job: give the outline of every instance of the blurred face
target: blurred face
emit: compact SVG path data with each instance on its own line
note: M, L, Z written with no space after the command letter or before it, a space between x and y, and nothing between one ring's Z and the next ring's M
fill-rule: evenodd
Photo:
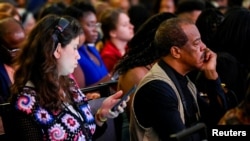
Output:
M83 17L80 21L81 24L83 28L86 39L86 43L95 43L97 40L98 36L98 32L97 28L98 28L101 26L97 24L97 19L95 14L91 12L87 14L85 14L87 15Z
M126 13L130 7L130 3L129 0L121 0L120 2L120 6Z
M115 33L115 36L114 37L118 39L126 42L130 40L131 40L131 39L134 35L134 27L130 22L130 20L128 16L126 15L128 14L122 13L119 16L117 26L116 24L116 28L113 32Z
M25 37L25 33L24 30L21 25L14 21L10 20L6 22L4 27L6 28L5 31L4 40L6 43L6 47L10 50L16 49L19 48L20 44L24 41Z
M227 7L228 5L228 0L215 0L217 3L219 7Z
M140 0L132 0L130 1L131 5L136 5L140 3Z
M36 21L34 17L33 16L29 17L29 19L25 22L24 26L23 24L26 34L29 34L34 27L36 23Z
M175 11L175 7L174 0L161 0L159 12L167 12L174 13Z
M129 0L110 0L109 2L112 7L121 8L123 10L125 11L123 12L127 12L130 7L130 4Z
M4 25L0 26L5 29L2 39L1 44L0 50L2 58L4 58L4 63L9 64L11 63L12 59L16 54L19 50L19 48L21 44L25 39L25 33L21 25L15 21L13 20L7 20L9 21L5 21L5 23L1 23Z
M79 41L79 37L78 37L74 39L65 47L63 49L60 44L58 46L54 53L54 55L57 59L58 65L58 69L59 75L61 75L65 76L70 74L73 73L74 69L77 67L78 61L80 58L80 56L78 52Z
M16 0L16 1L18 5L18 7L25 7L26 5L26 0Z
M206 47L204 43L201 40L200 34L196 26L194 25L189 24L187 25L182 25L182 28L186 34L188 38L188 42L182 47L180 47L181 55L181 60L186 66L188 70L192 70L198 68L198 69L202 67L204 60L205 51Z

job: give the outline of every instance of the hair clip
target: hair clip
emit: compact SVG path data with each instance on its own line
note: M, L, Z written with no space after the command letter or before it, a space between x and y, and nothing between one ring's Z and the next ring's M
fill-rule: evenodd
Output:
M67 26L69 25L69 21L68 20L64 18L60 18L60 19L56 27L56 29L57 29L62 33Z

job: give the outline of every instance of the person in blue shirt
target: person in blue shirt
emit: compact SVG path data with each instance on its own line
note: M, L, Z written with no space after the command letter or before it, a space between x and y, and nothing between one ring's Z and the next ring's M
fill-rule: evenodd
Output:
M95 44L98 39L99 34L98 33L98 29L100 25L97 21L96 13L94 8L91 4L87 3L80 1L82 2L76 2L72 3L68 8L67 7L64 13L71 16L75 18L80 22L83 29L82 42L78 50L81 57L78 61L79 65L78 66L73 73L73 75L78 84L80 88L82 88L97 84L103 82L108 81L112 78L111 77L103 61L100 56L99 52L95 46Z
M15 71L13 65L13 59L20 50L20 45L25 39L25 32L23 28L21 23L12 17L7 17L3 19L0 19L0 43L1 41L0 48L0 54L1 52L0 59L0 103L2 103L7 102L10 95L10 87L12 83L13 85L13 76Z

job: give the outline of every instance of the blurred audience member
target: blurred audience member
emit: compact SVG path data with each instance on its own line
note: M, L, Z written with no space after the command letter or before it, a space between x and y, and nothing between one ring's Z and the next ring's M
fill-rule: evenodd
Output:
M70 6L65 9L64 13L73 17L77 19L80 23L83 29L82 40L78 49L79 53L81 57L78 61L78 65L73 74L80 88L88 87L89 86L99 84L99 83L109 81L111 78L110 74L109 74L105 65L98 51L95 46L95 44L98 38L98 32L97 27L98 29L100 25L97 21L96 13L94 7L90 4L82 1L80 2L75 2Z
M25 33L21 23L12 17L6 17L2 19L0 19L0 104L4 103L9 102L8 100L10 96L10 86L13 84L14 80L13 80L15 69L13 65L13 59L19 51L20 45L24 40L25 38ZM4 130L2 125L1 116L0 117L0 134L4 134Z
M7 101L10 95L10 87L13 82L13 77L15 70L13 64L13 59L19 51L20 49L20 45L25 39L25 33L21 23L12 17L8 17L0 20L0 55L0 103L8 102Z
M201 38L204 43L211 49L213 50L213 47L211 46L211 42L214 37L219 25L221 24L224 19L224 16L218 9L214 8L206 8L208 9L204 9L197 19L196 24L197 27L201 35Z
M96 11L97 22L100 22L100 15L109 8L111 7L109 3L105 1L97 1L94 6ZM96 47L99 52L100 52L103 47L103 40L102 42L103 37L103 33L101 29L101 28L96 29L98 30L99 35L99 39L96 43Z
M121 9L126 13L127 13L131 5L130 4L130 0L108 0L109 3L111 7L116 8L120 8Z
M154 7L154 12L155 14L161 12L166 12L175 13L178 0L155 0L154 6L153 9Z
M238 106L227 111L223 117L220 120L218 124L221 125L250 125L250 88L249 77L248 79L247 90L246 90L244 99L241 102L241 103L237 105Z
M175 14L176 13L178 17L191 20L192 21L195 23L196 23L196 21L199 15L201 14L202 10L204 10L206 5L205 6L205 1L201 0L179 0L177 4L176 10Z
M32 12L24 11L20 11L21 21L24 28L26 34L28 35L34 27L36 24L36 20Z
M45 16L49 14L52 14L59 15L59 16L63 14L63 12L66 7L66 5L62 2L55 2L51 3L47 3L44 5L39 9L37 19L39 20Z
M134 25L134 32L137 32L138 28L151 16L149 11L144 5L140 4L136 5L132 5L128 11L128 13L130 20L131 24Z
M118 88L119 90L123 90L124 93L127 93L134 85L138 85L141 79L146 75L156 61L157 62L160 58L160 57L154 44L154 37L157 29L162 22L166 20L177 16L173 15L175 14L162 12L154 15L144 22L142 26L140 27L131 40L128 45L128 49L126 53L118 63L115 68L115 72L117 72L119 76L118 83ZM131 99L128 103L127 113L129 117L130 111L130 106L133 95L131 95Z
M248 52L247 51L250 45L250 42L248 38L250 35L250 25L249 27L250 19L250 12L248 9L244 8L233 8L225 14L225 18L222 23L218 26L217 31L213 39L210 43L211 43L211 48L216 52L226 52L234 56L239 63L240 74L238 79L238 83L235 87L235 92L237 95L239 100L241 101L244 97L244 90L246 86L245 84L248 73L250 70L250 57Z
M215 1L217 5L217 9L218 9L224 14L228 12L231 8L239 7L243 7L243 0L213 0Z
M6 2L0 2L0 12L5 13L8 15L13 16L16 20L21 21L21 18L19 12L18 12L16 7L10 3Z
M101 26L102 31L104 36L103 37L104 46L100 53L103 60L110 74L114 73L113 72L114 67L116 64L122 57L126 52L128 42L129 42L134 35L134 29L133 31L134 26L130 23L130 19L126 13L120 9L118 8L110 8L103 12L100 18Z

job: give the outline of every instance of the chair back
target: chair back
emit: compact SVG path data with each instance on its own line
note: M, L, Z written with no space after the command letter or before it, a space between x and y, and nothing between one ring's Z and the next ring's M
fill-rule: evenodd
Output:
M115 120L113 119L109 119L105 122L107 122L107 128L104 133L100 137L95 140L97 141L116 141L117 135L116 137L116 133ZM97 111L101 106L106 97L101 97L103 98L94 99L89 101L89 106L90 104L91 111L93 115L96 114Z
M171 138L177 141L183 141L188 137L191 135L198 133L200 134L201 138L201 140L199 141L207 141L207 132L206 125L203 123L198 123L194 125L179 132L174 134L170 135L170 139Z
M4 128L4 134L1 134L0 136L0 140L3 141L9 141L11 136L10 133L11 133L11 129L14 127L11 127L15 125L13 125L14 123L12 121L13 116L12 113L14 112L11 112L11 107L10 103L4 103L0 104L0 116L2 120L3 130Z
M81 88L81 91L84 93L94 92L98 91L100 93L101 97L107 97L111 95L116 91L116 87L118 82L118 80L111 80L106 82L105 82L97 84L98 85L90 86L85 88Z

